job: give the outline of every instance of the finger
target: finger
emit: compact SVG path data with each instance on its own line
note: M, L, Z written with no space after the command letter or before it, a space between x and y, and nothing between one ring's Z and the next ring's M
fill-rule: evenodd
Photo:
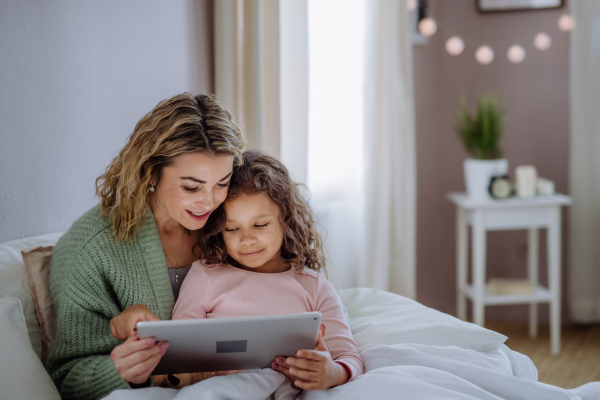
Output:
M314 382L308 382L300 380L294 380L294 385L304 390L319 390L324 389L321 385L320 383Z
M324 332L321 331L321 329L318 333L317 343L316 344L315 349L319 351L328 351L328 350L325 344L323 337Z
M119 371L127 371L138 367L136 375L143 372L144 368L139 368L138 366L142 364L147 363L148 360L156 355L162 356L161 351L160 345L156 344L150 348L133 353L125 357L116 360L115 365Z
M299 369L294 367L289 369L289 373L294 377L309 381L318 380L319 378L322 374L314 371L305 370L303 369Z
M326 330L326 326L324 324L320 324L319 330L321 331L323 337L325 336Z
M289 368L293 367L311 371L317 371L321 368L319 368L322 363L318 361L316 362L312 360L303 358L305 359L293 359L287 364L291 367Z
M114 348L112 352L111 351L111 356L113 359L118 358L123 358L140 351L148 349L155 345L156 341L154 337L147 338L143 339L139 339L137 332L130 337L122 344Z
M322 352L314 350L299 350L297 353L298 358L294 358L297 360L302 359L304 359L321 362L326 360L325 352ZM295 359L291 357L285 360L289 363L287 364L294 365L287 360Z
M161 353L155 354L142 362L134 365L124 371L121 376L125 380L129 382L140 384L145 382L152 371L161 359Z

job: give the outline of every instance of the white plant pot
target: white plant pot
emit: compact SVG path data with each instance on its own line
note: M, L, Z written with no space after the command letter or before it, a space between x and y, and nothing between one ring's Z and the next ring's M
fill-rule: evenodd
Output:
M473 159L466 159L464 162L464 168L465 184L468 195L470 199L478 201L490 199L492 198L488 190L491 178L498 175L506 175L508 172L508 160L506 159L487 160Z

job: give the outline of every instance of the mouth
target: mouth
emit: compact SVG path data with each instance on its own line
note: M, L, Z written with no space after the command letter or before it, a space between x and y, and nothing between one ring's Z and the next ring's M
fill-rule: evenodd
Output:
M210 214L210 212L202 213L195 213L188 210L186 210L188 214L193 219L196 221L203 221L207 219Z
M240 253L242 256L247 257L253 257L259 255L265 249L262 249L254 252L244 253Z

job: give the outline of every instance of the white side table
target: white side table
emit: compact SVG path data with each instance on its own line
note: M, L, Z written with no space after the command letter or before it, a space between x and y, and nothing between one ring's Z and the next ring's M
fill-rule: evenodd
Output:
M473 304L474 323L484 326L484 305L497 305L529 303L529 333L532 338L537 337L537 303L550 302L550 321L551 350L556 356L560 351L561 265L561 206L571 205L571 197L559 194L533 197L528 199L512 198L504 200L471 201L465 193L448 193L447 198L457 206L457 312L460 319L466 319L466 299L469 298ZM534 286L534 293L525 295L494 295L490 294L485 283L486 230L513 230L516 229L528 229L528 279ZM549 288L541 286L538 281L538 232L540 228L548 228L547 241ZM468 244L468 225L472 226L472 284L467 284Z

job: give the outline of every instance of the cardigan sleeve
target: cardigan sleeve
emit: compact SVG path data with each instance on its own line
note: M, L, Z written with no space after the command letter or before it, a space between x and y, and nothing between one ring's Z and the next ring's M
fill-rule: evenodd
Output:
M120 306L108 280L104 278L97 265L90 265L92 257L78 257L72 261L65 257L66 249L59 249L58 254L53 255L51 270L51 287L57 315L56 332L50 351L47 368L63 399L100 399L114 390L131 388L130 384L121 378L110 356L110 352L122 342L113 338L110 332L110 320L120 312Z

